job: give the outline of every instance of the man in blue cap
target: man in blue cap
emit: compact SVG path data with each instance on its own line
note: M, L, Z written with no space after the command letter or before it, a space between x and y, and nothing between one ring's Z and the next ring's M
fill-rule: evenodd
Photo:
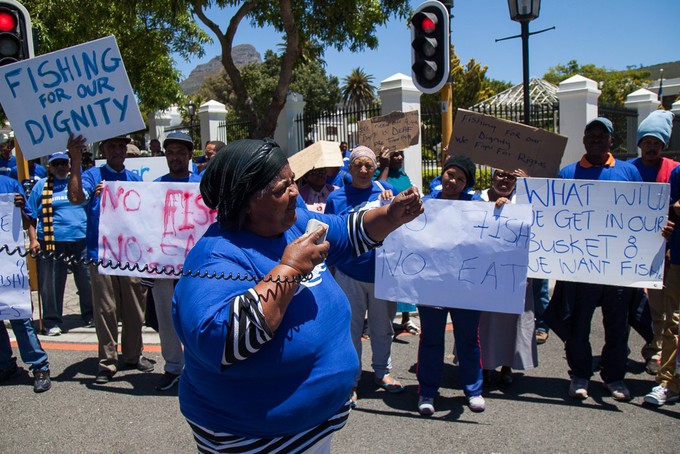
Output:
M87 254L86 243L87 216L85 202L79 205L70 203L68 196L68 181L70 173L70 157L64 150L50 155L48 159L49 175L37 181L30 194L28 204L34 221L37 225L37 239L29 245L32 253L41 250L59 255L78 258L84 260ZM38 262L39 289L43 306L43 333L49 336L57 336L61 334L64 292L67 276L67 270L71 270L79 295L81 316L85 326L93 326L92 293L89 266L82 261L66 263L50 258L40 258Z
M601 374L605 387L616 401L630 401L630 393L624 382L627 358L628 326L628 308L639 294L637 289L626 287L576 282L557 281L551 301L545 317L554 332L565 341L565 349L571 380L568 393L572 397L578 399L588 399L588 385L593 372L593 361L590 340L590 328L595 309L600 306L602 311L605 334L605 344L602 351ZM639 171L631 164L615 159L611 153L613 129L612 123L608 118L598 117L588 123L584 131L583 143L586 153L580 160L565 167L559 172L558 177L568 179L630 181L642 181ZM569 318L554 317L558 311L561 314L569 313ZM557 326L556 321L560 321L561 327Z

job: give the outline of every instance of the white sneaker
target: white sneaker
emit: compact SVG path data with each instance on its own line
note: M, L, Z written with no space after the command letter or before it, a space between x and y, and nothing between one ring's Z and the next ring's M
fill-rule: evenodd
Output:
M657 406L662 406L667 403L677 402L680 398L680 394L676 393L661 385L657 385L659 386L654 387L651 392L644 396L644 402L650 404Z
M569 390L569 394L572 398L583 399L588 399L588 381L589 380L575 377L570 382Z
M59 326L55 326L53 327L48 329L45 334L48 336L58 336L62 334L62 331L60 327Z
M631 398L630 393L628 389L622 380L621 381L617 381L610 383L605 383L604 386L611 394L614 399L618 401L629 401Z
M429 416L433 414L435 410L433 403L434 398L431 397L419 396L418 405L418 411L421 415L425 416Z
M485 402L484 398L480 395L476 395L478 396L472 396L468 398L468 405L470 409L471 410L475 412L483 412L485 409Z

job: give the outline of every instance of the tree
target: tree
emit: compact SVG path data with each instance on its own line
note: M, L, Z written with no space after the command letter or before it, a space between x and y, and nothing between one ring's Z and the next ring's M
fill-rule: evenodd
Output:
M373 76L366 74L362 68L354 68L350 74L343 79L344 85L342 89L342 101L345 106L358 110L363 106L369 106L375 102L375 86L372 84L373 80Z
M305 113L313 115L328 110L333 110L340 100L340 91L338 78L334 76L328 76L320 61L311 59L306 62L301 62L294 68L290 86L290 90L300 93L305 101ZM242 78L255 107L259 111L265 111L271 102L271 96L277 85L278 79L278 69L281 64L281 56L276 55L273 51L269 50L265 52L263 62L244 65L241 69ZM231 83L225 72L205 80L198 93L202 97L219 101L229 106L230 118L239 119L247 117L247 113L241 107Z
M122 0L118 1L96 0L21 0L31 14L32 21L38 35L36 54L42 54L110 35L115 35L133 89L144 113L165 108L172 104L181 102L183 96L179 87L180 74L175 68L170 53L177 53L187 60L193 56L202 56L204 43L209 42L209 37L197 26L185 2L157 0Z
M313 0L304 1L280 0L269 2L254 0L190 0L194 13L217 38L221 46L222 63L233 87L240 109L245 112L252 126L251 136L257 138L273 135L278 116L284 105L293 76L293 70L305 47L314 49L321 54L326 47L333 47L339 50L347 49L354 51L377 47L376 27L386 23L393 15L406 19L409 12L409 2L405 0L339 0L332 2ZM285 49L281 55L276 84L266 110L259 111L247 86L242 73L235 65L231 55L234 37L239 26L246 17L251 23L261 26L270 25L284 37ZM223 9L230 6L237 7L236 13L230 18L225 31L218 24L206 16L206 9L217 7Z
M602 67L597 67L593 64L579 65L576 60L571 60L565 65L559 65L550 68L548 72L544 75L544 79L556 85L570 77L578 74L593 80L601 84L601 89L602 93L599 99L600 104L610 106L623 107L627 95L638 89L647 85L650 74L648 71L634 69L630 68L622 71L610 71Z

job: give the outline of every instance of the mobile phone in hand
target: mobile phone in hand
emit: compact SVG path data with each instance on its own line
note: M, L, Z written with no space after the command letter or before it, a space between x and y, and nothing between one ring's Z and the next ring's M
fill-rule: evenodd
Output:
M307 224L305 234L309 234L316 230L320 226L326 227L322 236L318 240L316 244L322 244L326 239L328 228L328 224L322 222L316 219L310 219Z

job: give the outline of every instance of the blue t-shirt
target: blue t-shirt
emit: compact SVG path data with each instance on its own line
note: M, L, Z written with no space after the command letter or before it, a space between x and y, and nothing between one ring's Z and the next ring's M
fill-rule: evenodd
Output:
M102 181L134 181L138 182L143 181L141 177L132 171L125 169L121 172L115 172L106 165L99 167L94 167L87 170L82 174L82 185L84 193L89 200L87 207L87 243L88 257L94 260L98 259L98 240L99 228L100 206L100 197L95 196L95 191L98 184Z
M87 201L80 205L72 204L68 198L68 179L63 180L54 178L52 202L54 234L55 241L66 242L73 242L85 238L87 229L87 212L86 214ZM44 239L42 208L42 193L48 178L43 178L37 182L33 188L29 197L28 203L33 214L32 218L37 219L37 235L39 239Z
M615 164L611 166L600 166L584 167L580 165L580 161L571 164L561 169L558 174L558 178L569 179L599 180L616 181L643 181L641 176L637 168L628 162L617 160L615 158Z
M0 174L0 194L12 194L16 193L20 194L26 199L24 190L21 184L16 180ZM32 212L28 204L26 203L24 208L24 212L29 216L32 216Z
M184 183L199 182L201 181L201 175L194 173L190 173L188 177L182 178L174 178L169 175L171 174L166 174L154 180L154 182L180 182Z
M16 157L12 155L13 156L10 156L9 160L3 159L5 158L0 157L0 175L5 176L9 176L12 168L17 166L16 161Z
M173 319L177 333L184 347L185 365L179 387L180 409L186 418L206 428L251 437L274 437L298 433L328 420L347 402L359 362L349 334L351 311L347 299L328 270L325 262L314 268L312 279L302 283L289 305L273 338L249 358L228 366L222 366L231 306L234 299L256 285L253 281L180 277L173 298ZM294 225L279 238L263 238L249 231L227 229L215 222L191 250L184 263L184 268L201 272L263 276L278 264L287 245L303 234L309 218L319 219L329 225L327 237L330 247L327 264L335 265L349 258L352 252L349 242L346 217L330 216L311 212L305 208L297 210L297 219Z
M484 200L478 193L464 191L460 193L458 200L465 201L482 201ZM422 200L433 199L441 199L442 190L437 190L432 192L428 195L422 197Z
M29 165L29 175L31 179L39 180L39 179L47 177L47 170L42 165L38 164L34 164L31 169ZM18 179L18 170L16 164L10 171L9 175L11 178Z
M326 202L325 213L332 214L342 214L353 211L362 207L368 202L377 201L383 190L374 180L371 187L364 189L358 189L350 184L343 187L330 193ZM338 265L338 269L350 277L359 281L373 283L375 280L375 252L372 250L343 265ZM381 181L380 184L384 189L395 190L389 183Z

